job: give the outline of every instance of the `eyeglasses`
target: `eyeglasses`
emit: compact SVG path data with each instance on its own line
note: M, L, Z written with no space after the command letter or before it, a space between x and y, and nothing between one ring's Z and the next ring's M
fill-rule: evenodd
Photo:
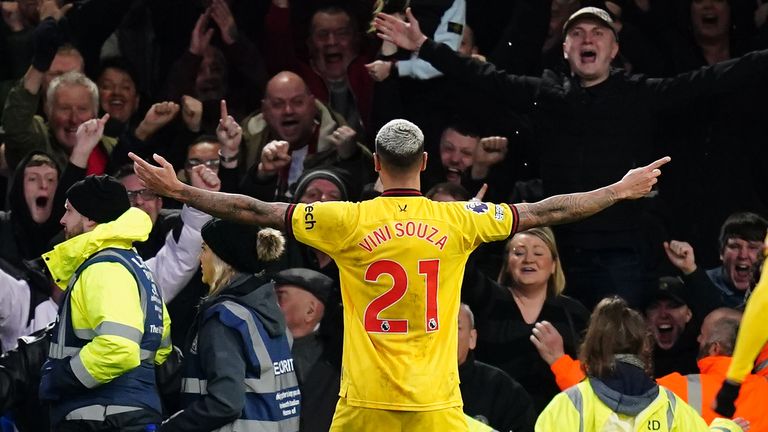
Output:
M150 201L158 198L158 195L154 192L150 190L146 189L140 189L142 190L127 191L128 198L131 204L135 204L137 196L140 196L143 201Z
M220 159L201 160L201 159L192 158L186 161L186 167L191 169L192 168L199 165L204 165L211 169L218 169L220 165Z

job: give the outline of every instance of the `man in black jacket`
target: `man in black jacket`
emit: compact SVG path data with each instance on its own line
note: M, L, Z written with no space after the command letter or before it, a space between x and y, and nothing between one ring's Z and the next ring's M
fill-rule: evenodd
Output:
M540 164L545 196L592 189L632 167L642 165L649 161L660 120L693 105L725 94L747 83L762 79L768 66L768 52L754 52L739 58L668 79L652 79L611 69L611 60L618 54L619 46L612 19L605 10L589 7L575 12L564 25L564 55L570 66L570 75L545 71L542 77L513 76L497 70L493 65L462 58L447 47L427 39L421 32L412 14L408 14L409 23L381 13L375 21L381 38L414 52L448 76L464 83L468 88L488 95L491 101L502 101L516 111L530 116L536 126L540 150ZM588 220L564 226L557 230L560 251L569 279L569 293L590 308L606 295L617 293L634 306L643 305L654 284L652 248L656 248L642 200L620 204Z
M460 389L464 405L464 413L477 420L489 425L498 431L533 432L536 417L532 400L529 395L520 384L503 371L493 366L475 360L473 352L477 338L477 333L474 326L474 316L468 305L462 303L459 313L458 324L458 355L460 382Z

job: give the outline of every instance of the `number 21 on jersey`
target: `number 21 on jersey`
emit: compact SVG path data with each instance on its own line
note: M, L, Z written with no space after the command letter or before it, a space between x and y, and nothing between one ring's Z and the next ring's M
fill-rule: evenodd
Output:
M370 302L364 311L364 325L367 332L372 333L408 333L409 323L407 319L388 318L384 319L379 316L387 309L402 299L409 288L409 281L407 272L400 263L390 260L381 260L369 265L364 277L366 282L377 282L380 277L387 275L393 279L391 288ZM438 259L418 261L418 273L424 277L425 283L425 319L424 323L426 332L433 332L439 330L438 309L437 301L438 285L439 263Z

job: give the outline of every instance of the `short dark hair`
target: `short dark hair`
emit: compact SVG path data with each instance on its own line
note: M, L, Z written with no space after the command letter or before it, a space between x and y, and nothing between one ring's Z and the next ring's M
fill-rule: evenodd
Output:
M310 37L313 30L313 21L315 16L320 13L330 14L328 15L344 14L348 16L350 20L349 23L354 32L358 32L358 21L355 13L342 3L335 1L325 1L320 3L315 7L312 10L309 21L309 31Z
M425 195L426 197L431 199L439 193L443 193L447 194L451 196L457 201L466 201L470 199L470 195L468 191L462 186L458 184L450 182L442 182L444 183L439 183L432 187Z
M103 59L100 64L96 77L97 81L107 69L116 69L126 74L130 77L134 84L138 93L140 93L140 85L139 76L136 69L133 66L126 58L114 56L116 57L108 57Z
M736 238L748 241L764 241L768 227L768 221L758 214L749 212L739 212L730 215L722 225L719 239L721 253L724 249L729 239Z
M210 134L202 134L198 136L188 145L187 149L188 149L193 146L202 143L219 143L219 141L216 135Z
M127 163L117 168L112 176L119 181L126 177L130 176L135 174L133 162Z

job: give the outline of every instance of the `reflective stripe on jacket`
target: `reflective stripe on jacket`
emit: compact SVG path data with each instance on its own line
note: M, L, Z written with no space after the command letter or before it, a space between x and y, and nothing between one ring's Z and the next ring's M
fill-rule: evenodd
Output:
M97 225L93 230L65 241L43 256L57 284L66 286L66 297L59 311L59 321L53 337L49 354L51 362L66 361L84 390L69 395L64 388L59 399L51 404L51 419L54 424L62 420L100 420L110 415L145 409L154 420L160 415L160 401L155 388L154 363L163 363L170 349L170 321L164 307L160 293L144 263L131 247L132 242L146 239L152 225L148 215L139 209L131 208L115 221ZM49 373L58 373L52 368Z
M710 422L719 417L712 408L715 397L721 386L732 358L725 356L708 356L699 360L698 363L701 374L693 374L684 376L678 373L674 373L657 379L658 383L670 389L684 400L703 417L706 422ZM749 375L742 384L740 394L735 403L736 410L734 418L740 417L750 422L750 432L768 432L768 416L764 415L768 403L768 382L762 377L755 375Z
M295 431L299 430L300 396L297 377L294 370L288 334L284 333L274 337L268 333L257 312L251 308L232 300L224 300L213 305L202 311L201 326L208 320L217 320L235 332L241 339L246 364L244 381L245 397L245 404L239 418L215 431L270 432ZM192 347L185 358L184 376L182 380L182 406L188 406L202 396L207 394L207 373L200 360L199 350L205 350L205 341L199 341L197 334L192 343Z
M160 413L161 407L155 384L154 357L163 342L163 303L159 292L141 258L133 250L105 249L92 256L80 267L71 280L60 315L60 319L54 331L48 355L53 359L73 358L70 362L73 371L80 381L91 390L77 397L65 398L50 408L53 424L61 420L90 420L103 421L108 415L145 409ZM143 332L118 322L102 321L96 329L74 328L72 321L72 295L76 281L86 268L99 263L118 263L130 271L136 281L144 323ZM140 345L139 365L103 384L88 371L80 354L82 349L95 337L106 335L118 336ZM166 340L164 344L169 345L171 340Z
M658 395L650 404L634 417L616 413L598 399L588 379L557 395L543 411L537 421L535 428L537 432L573 431L586 432L598 432L619 430L641 432L688 432L709 431L708 427L697 413L669 390L659 386Z

